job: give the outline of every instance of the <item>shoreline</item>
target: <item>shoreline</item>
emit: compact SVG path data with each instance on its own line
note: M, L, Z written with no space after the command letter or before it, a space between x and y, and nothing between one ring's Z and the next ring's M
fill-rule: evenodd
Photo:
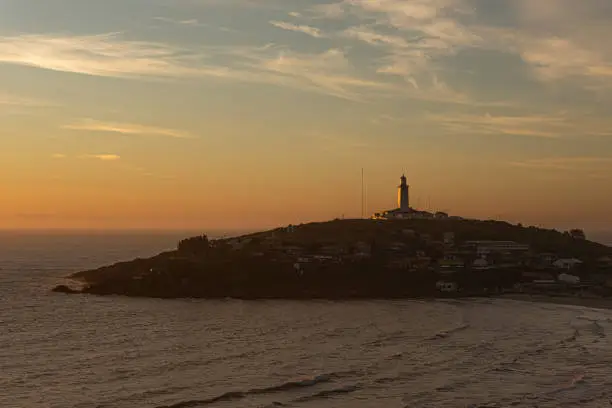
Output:
M536 303L545 303L559 305L576 306L606 310L612 310L612 298L603 298L599 297L585 298L569 296L554 296L535 294L537 295L524 294L520 294L505 294L496 296L493 298Z

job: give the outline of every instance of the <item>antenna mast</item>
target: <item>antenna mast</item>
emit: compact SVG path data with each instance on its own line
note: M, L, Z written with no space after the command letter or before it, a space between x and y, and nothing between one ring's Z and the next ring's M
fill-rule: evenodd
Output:
M365 201L364 184L364 170L362 167L361 172L361 217L362 219L365 218L365 204L364 199Z

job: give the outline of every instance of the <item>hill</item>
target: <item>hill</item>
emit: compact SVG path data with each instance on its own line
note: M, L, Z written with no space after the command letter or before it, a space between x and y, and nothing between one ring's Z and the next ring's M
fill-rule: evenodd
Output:
M456 296L480 295L510 289L520 282L525 271L553 272L552 260L556 259L577 258L581 263L574 273L584 276L610 273L605 257L612 255L612 248L567 233L494 221L447 219L443 220L341 220L292 226L231 238L210 241L205 235L186 239L179 243L177 249L148 259L138 259L72 275L71 279L83 282L85 286L78 292L103 295L114 294L133 296L217 298L221 297L252 298L370 298L435 297L441 295L440 281L450 286L449 292ZM57 291L72 292L67 287L60 287Z

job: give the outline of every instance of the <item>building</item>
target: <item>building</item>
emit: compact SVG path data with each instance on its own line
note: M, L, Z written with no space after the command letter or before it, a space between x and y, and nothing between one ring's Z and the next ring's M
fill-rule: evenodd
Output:
M513 241L499 241L484 240L480 241L469 241L465 242L465 246L474 249L479 256L495 253L527 253L530 249L530 245L517 243Z
M554 268L563 269L569 270L574 268L583 263L580 260L573 258L571 259L559 259L553 263Z
M581 280L580 281L580 277L573 275L565 273L561 273L558 277L557 280L564 283L571 284L579 284Z
M402 175L400 183L398 187L398 208L380 213L377 213L372 216L372 219L382 220L401 219L433 219L435 214L425 211L420 211L410 207L409 185L408 184L405 175Z
M409 187L405 175L402 175L400 180L402 181L398 187L398 209L403 212L410 212L409 197Z
M457 292L458 290L458 284L455 282L442 281L438 281L436 284L437 289L442 292L451 293Z

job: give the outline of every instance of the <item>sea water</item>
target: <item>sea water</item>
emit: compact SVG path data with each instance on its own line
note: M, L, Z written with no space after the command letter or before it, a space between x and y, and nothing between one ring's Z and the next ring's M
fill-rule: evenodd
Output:
M0 406L12 408L262 407L605 407L612 401L612 311L580 307L518 302L507 300L441 301L378 301L334 302L163 300L54 294L48 291L66 275L77 270L148 255L172 248L183 234L70 234L0 233Z

